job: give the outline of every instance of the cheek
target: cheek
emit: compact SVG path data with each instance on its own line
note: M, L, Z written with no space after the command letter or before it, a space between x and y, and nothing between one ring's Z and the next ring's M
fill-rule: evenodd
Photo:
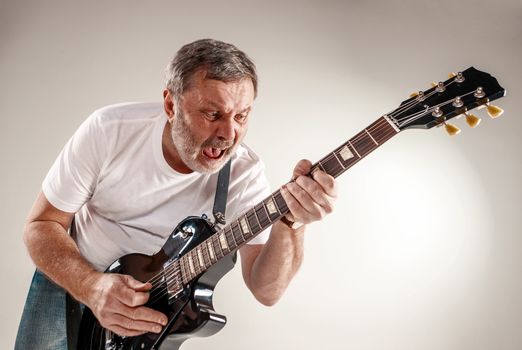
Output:
M237 132L237 138L240 142L243 139L247 132L248 128L248 124L246 124L244 125L239 127L238 131Z

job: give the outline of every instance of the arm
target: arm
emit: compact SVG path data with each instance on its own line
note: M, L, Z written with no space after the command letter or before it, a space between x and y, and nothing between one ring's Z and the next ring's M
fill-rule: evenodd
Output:
M31 257L38 268L52 280L66 290L76 299L90 308L103 326L122 335L137 335L147 332L159 332L158 327L166 324L166 318L163 314L142 306L148 299L150 284L141 283L129 276L113 274L105 274L97 271L84 259L74 241L66 231L71 224L74 214L59 210L49 203L44 194L40 192L28 216L24 230L24 241Z
M294 230L279 220L272 227L268 241L263 245L245 245L240 251L243 277L247 286L260 302L268 306L275 304L282 295L298 270L303 258L304 233L305 229L304 225ZM293 175L295 180L283 187L281 192L290 210L290 220L306 224L319 220L332 211L337 191L335 180L329 175L321 171L315 172L311 178L305 175L310 171L311 165L310 161L302 160L296 165Z

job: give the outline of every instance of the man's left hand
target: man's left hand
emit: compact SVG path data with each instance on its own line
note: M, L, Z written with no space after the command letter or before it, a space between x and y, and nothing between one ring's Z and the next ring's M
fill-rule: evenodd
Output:
M330 175L322 171L315 171L311 176L307 176L311 169L312 163L308 160L300 160L294 169L293 174L293 181L287 184L281 189L281 193L290 211L288 218L293 221L305 224L320 220L328 214L332 212L334 203L337 196L337 187L335 179Z

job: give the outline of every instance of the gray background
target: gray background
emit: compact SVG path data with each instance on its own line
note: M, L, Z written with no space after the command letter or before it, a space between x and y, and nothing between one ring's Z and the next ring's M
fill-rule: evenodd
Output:
M102 105L126 101L160 101L165 64L182 44L207 36L235 43L257 61L261 86L247 141L265 159L268 177L275 188L289 178L294 162L301 158L318 159L404 100L411 91L429 88L430 81L445 80L447 73L473 66L493 73L508 91L508 97L498 102L507 112L495 121L478 111L485 120L473 131L461 120L455 122L464 130L458 137L448 138L442 129L403 132L339 179L340 197L333 215L309 227L307 234L306 259L299 274L280 303L269 309L258 304L244 287L237 267L217 287L215 307L230 318L226 328L213 337L188 341L183 349L318 349L522 349L522 309L521 166L520 149L521 113L522 7L520 0L506 1L208 1L204 2L144 1L0 1L0 126L2 251L0 265L3 286L1 294L0 349L12 348L33 266L21 242L24 219L40 187L42 179L65 142L89 113Z

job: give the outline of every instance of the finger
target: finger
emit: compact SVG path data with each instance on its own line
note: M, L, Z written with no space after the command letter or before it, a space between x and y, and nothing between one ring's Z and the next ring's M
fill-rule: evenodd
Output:
M147 332L139 331L129 330L120 326L116 325L111 325L113 326L104 326L104 328L106 328L115 333L121 336L138 336L143 334Z
M283 187L282 194L288 207L290 211L294 217L298 222L307 223L314 221L314 218L321 217L322 215L320 206L314 202L308 194L295 183L289 183Z
M306 191L311 198L315 202L325 209L326 212L330 213L333 209L333 203L335 200L335 198L330 196L326 193L321 185L316 181L306 176L300 176L295 181L297 185Z
M110 292L114 295L116 299L129 306L133 307L142 305L146 303L149 299L149 294L148 292L150 283L143 283L136 280L130 276L126 275L120 275L120 283L115 283L112 287Z
M122 306L126 309L124 315L132 319L141 321L150 322L163 326L167 324L168 320L167 316L160 312L151 308L142 306L135 308L129 308L125 305Z
M138 292L130 288L125 285L121 285L117 290L113 288L112 292L114 297L120 302L130 307L134 307L144 305L149 299L149 292Z
M145 321L132 319L119 314L114 314L110 321L110 325L106 328L115 327L120 327L129 331L136 332L140 332L142 333L147 332L158 333L162 331L162 326L156 323L152 322L147 322Z
M286 185L287 188L292 195L296 200L299 205L303 208L305 212L309 214L305 216L309 220L313 220L318 218L322 218L323 214L322 208L319 204L315 202L308 192L297 184L294 182Z
M293 175L292 179L294 179L298 177L299 176L308 174L310 172L312 164L309 160L303 159L302 158L296 165L293 171Z
M323 188L324 192L330 196L331 197L337 197L337 182L336 182L334 177L328 174L323 171L317 171L312 174L312 178Z
M127 286L135 290L140 291L147 291L151 289L152 288L152 284L147 282L142 282L135 279L132 276L128 275L122 275L124 281Z

